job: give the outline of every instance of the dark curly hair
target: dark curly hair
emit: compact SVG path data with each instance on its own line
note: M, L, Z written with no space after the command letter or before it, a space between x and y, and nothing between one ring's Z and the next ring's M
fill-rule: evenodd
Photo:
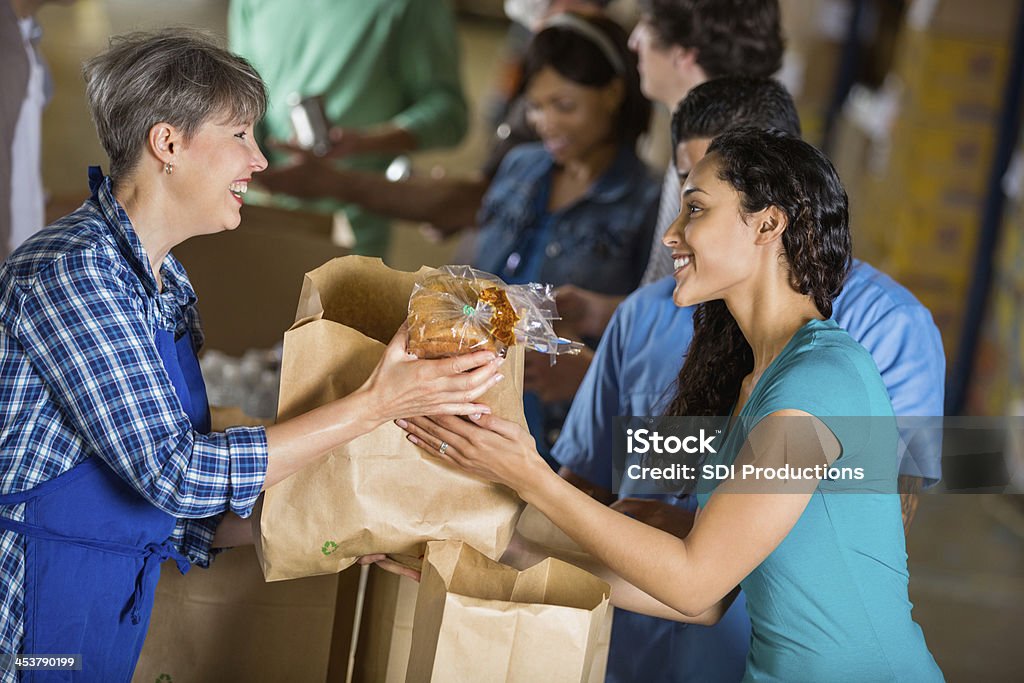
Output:
M624 82L623 100L618 112L615 127L620 143L633 143L647 130L651 115L651 104L641 92L636 55L628 48L628 34L620 25L607 17L568 13L591 25L609 39L624 65L624 73L619 74L599 47L587 37L565 26L554 25L543 29L531 40L524 58L524 70L520 93L524 93L532 80L544 67L550 67L567 79L584 86L598 88L606 86L616 78L622 78Z
M792 288L811 297L821 315L828 319L832 313L832 302L841 290L852 263L852 246L848 220L847 195L831 162L813 146L786 133L742 127L715 138L706 153L718 167L718 177L727 182L739 193L742 211L749 215L774 205L787 217L787 226L781 237ZM667 411L669 415L708 416L727 416L738 397L742 379L753 370L753 352L722 299L698 305L694 315L694 335L678 378L676 394Z
M738 74L767 77L780 70L784 48L778 0L640 0L639 7L662 46L676 45L697 49L697 61L709 78Z

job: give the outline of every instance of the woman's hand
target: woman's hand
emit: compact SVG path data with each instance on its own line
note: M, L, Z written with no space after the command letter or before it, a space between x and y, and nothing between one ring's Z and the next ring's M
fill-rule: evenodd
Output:
M446 416L420 417L396 421L397 425L409 433L409 440L430 454L453 464L478 477L505 485L515 490L523 497L523 492L546 473L557 477L537 452L533 437L519 425L492 415L473 415L470 420Z
M450 358L433 360L419 360L413 355L406 352L407 331L403 325L391 341L372 375L360 389L372 410L373 419L379 424L391 420L423 415L465 415L490 413L490 407L474 402L504 377L496 372L503 361L490 351L482 351Z
M357 561L361 565L375 564L382 569L391 573L409 578L417 582L421 580L421 572L418 571L391 559L385 554L373 554L359 557Z
M399 418L435 414L460 415L490 413L488 406L474 402L500 380L497 369L500 362L492 352L480 352L442 360L419 360L406 352L407 335L404 327L395 335L369 379L355 392L266 429L269 457L263 489L269 488L333 449L371 431L385 422Z

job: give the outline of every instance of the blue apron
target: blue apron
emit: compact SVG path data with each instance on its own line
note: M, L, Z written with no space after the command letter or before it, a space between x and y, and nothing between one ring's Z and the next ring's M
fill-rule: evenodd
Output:
M0 516L0 527L25 536L24 642L21 652L28 655L81 654L81 671L23 671L21 681L65 681L130 682L147 630L162 561L173 558L182 574L190 568L187 560L175 550L169 539L176 525L176 518L152 505L95 455L55 478L23 492L0 497L0 505L26 504L23 523ZM175 340L173 333L159 330L155 341L164 365L182 405L196 431L207 433L211 427L204 382L189 334Z

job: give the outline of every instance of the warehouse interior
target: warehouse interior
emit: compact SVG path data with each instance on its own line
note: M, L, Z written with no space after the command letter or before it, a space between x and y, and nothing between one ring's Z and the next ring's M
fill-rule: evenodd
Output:
M904 284L930 309L941 332L947 359L946 415L1024 418L1024 157L1022 91L1024 84L1024 4L1015 0L790 0L782 2L788 52L780 79L795 93L807 137L833 159L850 196L855 253ZM924 493L908 541L911 601L932 652L949 681L1020 681L1024 611L1024 495ZM305 272L347 251L333 242L331 217L271 210L244 216L239 231L195 239L177 253L190 272L207 329L207 346L230 358L274 348L291 322ZM54 77L54 92L43 119L43 173L50 221L76 208L87 195L86 166L105 161L86 108L80 63L105 48L109 37L131 30L187 24L225 35L228 0L179 0L170 4L133 0L82 0L44 5L38 16L43 32L41 47ZM469 133L457 148L413 154L413 173L466 173L477 169L492 131L487 116L509 29L499 0L462 0L456 4L464 86L472 114ZM386 661L388 648L370 653L352 646L349 598L358 584L358 571L347 570L340 579L318 576L312 593L278 583L262 598L240 587L261 578L237 566L245 580L213 576L199 591L257 605L237 619L288 619L282 606L299 602L328 627L329 680L345 680L351 657ZM404 271L456 262L464 246L456 239L439 242L428 238L417 224L396 223L387 263ZM207 623L208 642L187 656L222 671L229 661L239 680L261 680L261 664L224 655L251 646L251 638L220 634ZM646 147L651 164L667 163L667 112L659 111ZM244 410L244 396L221 398L231 420L273 417L272 405ZM1007 463L1006 482L1024 482L1024 451L1019 440ZM629 0L617 0L613 10L628 23L636 11ZM362 633L381 616L364 611ZM355 680L375 679L357 664ZM259 653L269 659L289 656L282 650ZM388 584L391 601L405 587Z

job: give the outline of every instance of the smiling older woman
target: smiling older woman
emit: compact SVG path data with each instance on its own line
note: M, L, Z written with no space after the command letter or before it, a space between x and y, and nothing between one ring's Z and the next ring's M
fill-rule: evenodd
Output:
M192 287L170 250L190 237L237 227L247 182L267 165L251 134L266 105L265 87L252 66L196 33L175 30L115 38L110 49L86 65L87 92L98 134L111 162L111 177L90 168L91 196L82 206L20 247L0 270L0 654L81 654L86 680L129 681L145 635L161 561L173 557L181 570L208 563L215 533L221 546L250 540L245 522L260 492L347 441L390 419L430 413L461 414L489 412L474 401L497 380L497 359L487 351L449 360L421 361L406 354L404 333L397 334L371 378L352 395L275 426L210 432L209 410L196 354L202 340ZM0 671L4 683L17 680L13 668Z

